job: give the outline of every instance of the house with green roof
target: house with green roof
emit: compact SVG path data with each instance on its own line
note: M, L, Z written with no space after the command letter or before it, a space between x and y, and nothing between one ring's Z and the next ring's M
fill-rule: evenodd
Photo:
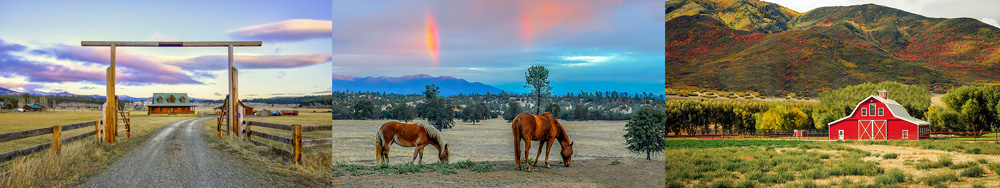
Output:
M32 111L36 112L39 111L43 111L45 110L45 106L43 105L38 103L34 103L34 104L25 105L23 108L25 112Z
M195 114L195 105L191 103L190 99L186 93L154 93L152 97L150 98L151 104L147 106L148 108L148 115L157 114Z

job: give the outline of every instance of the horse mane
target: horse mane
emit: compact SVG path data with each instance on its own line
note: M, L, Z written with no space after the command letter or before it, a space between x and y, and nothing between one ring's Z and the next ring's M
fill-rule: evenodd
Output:
M440 136L440 131L436 129L433 125L429 125L421 123L415 123L425 129L425 131L427 134L429 138L435 139L442 148L446 143L442 136Z

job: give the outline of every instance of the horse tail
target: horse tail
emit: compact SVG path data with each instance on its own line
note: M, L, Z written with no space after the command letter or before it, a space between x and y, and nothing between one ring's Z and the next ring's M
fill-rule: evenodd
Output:
M376 156L377 160L376 164L379 165L380 165L383 159L382 160L382 156L384 148L384 138L381 130L379 130L377 134L376 143L375 148L376 146Z
M514 147L515 150L513 151L517 151L519 143L520 126L519 119L520 118L516 117L512 120L512 129L514 141L512 147Z

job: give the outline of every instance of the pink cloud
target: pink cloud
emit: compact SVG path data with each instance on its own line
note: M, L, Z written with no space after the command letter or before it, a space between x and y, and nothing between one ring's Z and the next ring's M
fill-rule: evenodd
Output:
M332 20L299 19L288 20L258 25L243 27L229 33L231 37L239 39L256 40L282 42L290 42L303 41L316 38L329 38L332 34Z
M332 77L333 79L340 80L345 80L349 81L355 79L353 78L357 78L356 76L346 75L339 75L333 74Z
M289 68L305 67L331 61L333 55L326 53L308 54L284 55L251 55L235 56L234 63L237 68L254 69ZM166 62L168 64L191 70L225 70L227 65L221 62L228 62L228 56L224 55L213 55L209 56L203 56L181 60Z
M68 66L45 62L27 61L7 62L18 66L7 66L5 73L26 76L30 81L47 82L61 82L84 81L96 83L103 83L106 79L106 69L93 67L104 67L110 64L110 48L83 47L59 45L55 47L31 51L36 55L47 55L66 60L85 62L84 66ZM148 56L132 54L128 52L118 51L116 55L116 63L117 81L127 84L135 84L139 85L155 83L168 84L202 84L189 76L179 67L151 61Z

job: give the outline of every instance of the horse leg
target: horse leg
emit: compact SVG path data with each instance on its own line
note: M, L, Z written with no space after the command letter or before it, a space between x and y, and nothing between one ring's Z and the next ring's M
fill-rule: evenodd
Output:
M529 172L531 171L530 160L530 153L531 141L530 139L526 139L524 155L525 161L525 165L527 169L528 173Z
M418 164L422 164L422 159L423 153L422 149L423 150L425 146L418 146L419 156Z
M417 147L414 151L413 157L410 163L413 164L415 161L418 155L419 151L419 146L417 146Z
M534 162L533 166L537 166L538 162L539 162L538 159L541 153L543 148L542 146L546 143L545 140L540 140L542 141L539 141L538 151L536 153L535 164Z
M550 168L549 163L549 157L551 149L552 146L554 142L551 139L548 143L547 141L546 152L546 156L545 160L546 168ZM538 147L541 149L541 146Z
M389 148L390 150L389 144L386 144L384 148L383 153L380 155L383 155L383 160L386 162L383 164L389 164Z
M518 138L516 132L514 138L514 146L515 162L517 166L518 170L522 170L522 167L520 161L520 141L521 141L519 137Z

